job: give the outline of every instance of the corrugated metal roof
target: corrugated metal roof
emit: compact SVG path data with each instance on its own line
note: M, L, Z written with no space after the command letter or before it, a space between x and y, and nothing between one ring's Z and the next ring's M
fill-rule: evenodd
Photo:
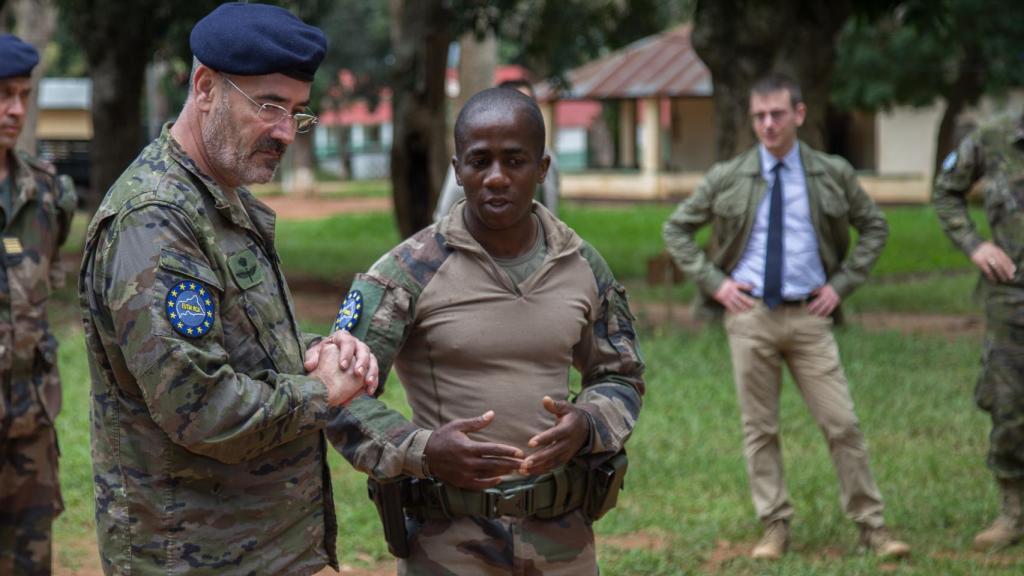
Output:
M567 76L571 88L558 94L553 93L550 84L544 83L537 89L540 100L564 99L626 99L656 97L709 96L713 93L710 72L694 51L690 38L692 25L686 24L637 41L602 58L584 65L570 72Z

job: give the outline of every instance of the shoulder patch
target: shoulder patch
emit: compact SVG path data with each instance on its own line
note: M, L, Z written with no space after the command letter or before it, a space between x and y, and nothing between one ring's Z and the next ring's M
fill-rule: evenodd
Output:
M215 303L209 290L200 283L193 280L182 280L171 287L165 299L165 309L166 315L173 329L181 335L191 338L198 338L205 335L212 329L215 318Z
M338 313L334 326L334 331L342 330L350 332L355 328L361 318L363 307L363 298L360 290L351 290L346 297Z
M943 161L942 166L942 170L945 172L950 172L956 167L958 159L958 153L954 150L947 155Z

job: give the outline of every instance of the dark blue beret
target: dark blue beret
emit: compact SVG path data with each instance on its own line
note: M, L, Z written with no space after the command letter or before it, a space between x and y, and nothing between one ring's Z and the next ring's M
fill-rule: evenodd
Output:
M2 34L0 38L0 79L16 77L28 77L39 60L39 54L34 47L11 34Z
M197 23L191 32L190 44L193 55L204 65L221 72L240 75L262 75L280 73L310 83L325 54L327 45L326 38L321 30L303 22L288 11L280 7L261 4L249 4L235 2L221 5Z

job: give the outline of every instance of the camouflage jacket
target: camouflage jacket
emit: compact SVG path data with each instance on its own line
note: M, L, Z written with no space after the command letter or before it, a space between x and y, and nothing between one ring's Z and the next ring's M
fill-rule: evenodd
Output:
M637 421L644 389L643 366L625 293L599 254L535 201L534 208L546 234L547 256L539 269L517 287L465 229L460 202L446 218L411 237L380 259L369 272L356 277L338 320L373 349L384 374L394 365L413 410L412 424L377 401L363 395L327 427L329 438L354 466L378 478L428 474L429 462L423 465L423 450L430 431L454 419L473 417L493 408L497 415L493 423L473 437L527 448L525 440L554 423L542 408L541 397L567 398L570 365L582 374L582 388L572 401L588 415L592 433L580 456L592 455L597 462L622 448ZM368 431L375 420L388 421L391 444L384 449ZM358 300L359 319L349 315Z
M159 138L145 148L107 193L89 228L85 245L79 291L92 377L92 452L97 529L102 563L107 574L310 574L329 563L336 568L336 522L323 431L329 413L326 388L319 380L303 375L302 356L313 336L300 334L274 244L275 215L243 188L234 196L198 170L165 128Z
M953 243L968 255L972 254L983 241L967 210L966 195L979 180L984 179L983 194L985 211L994 241L1017 264L1017 275L1008 285L1024 288L1024 118L1016 120L1006 119L982 126L966 137L944 161L933 188L933 203L943 229Z
M56 361L57 345L47 321L46 304L52 289L62 285L64 272L59 262L59 248L67 237L76 204L75 192L69 179L57 177L51 167L23 154L9 154L8 159L13 175L11 214L5 215L0 272L0 378L3 382L0 400L0 438L31 435L41 426L52 426L61 406L61 389Z
M714 165L691 197L682 202L664 225L663 236L669 253L687 275L700 287L702 311L706 315L717 315L722 307L710 297L739 262L750 237L758 207L768 188L762 174L757 146L736 157ZM828 281L841 297L847 297L866 280L869 271L882 252L888 235L888 225L882 212L861 187L851 166L841 158L820 152L801 142L800 149L813 227L817 236L819 253ZM695 240L697 230L708 223L712 224L711 236L706 252ZM860 233L856 244L850 252L850 226Z

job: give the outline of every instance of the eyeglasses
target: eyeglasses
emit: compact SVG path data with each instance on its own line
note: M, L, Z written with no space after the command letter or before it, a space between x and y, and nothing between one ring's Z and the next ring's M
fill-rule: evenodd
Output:
M270 103L260 103L256 101L238 87L231 79L226 76L222 75L225 81L258 108L256 115L259 120L269 125L274 125L286 119L290 119L294 120L295 129L297 133L305 133L310 131L313 126L317 124L319 120L317 116L307 113L297 113L293 114L284 108L278 105Z

